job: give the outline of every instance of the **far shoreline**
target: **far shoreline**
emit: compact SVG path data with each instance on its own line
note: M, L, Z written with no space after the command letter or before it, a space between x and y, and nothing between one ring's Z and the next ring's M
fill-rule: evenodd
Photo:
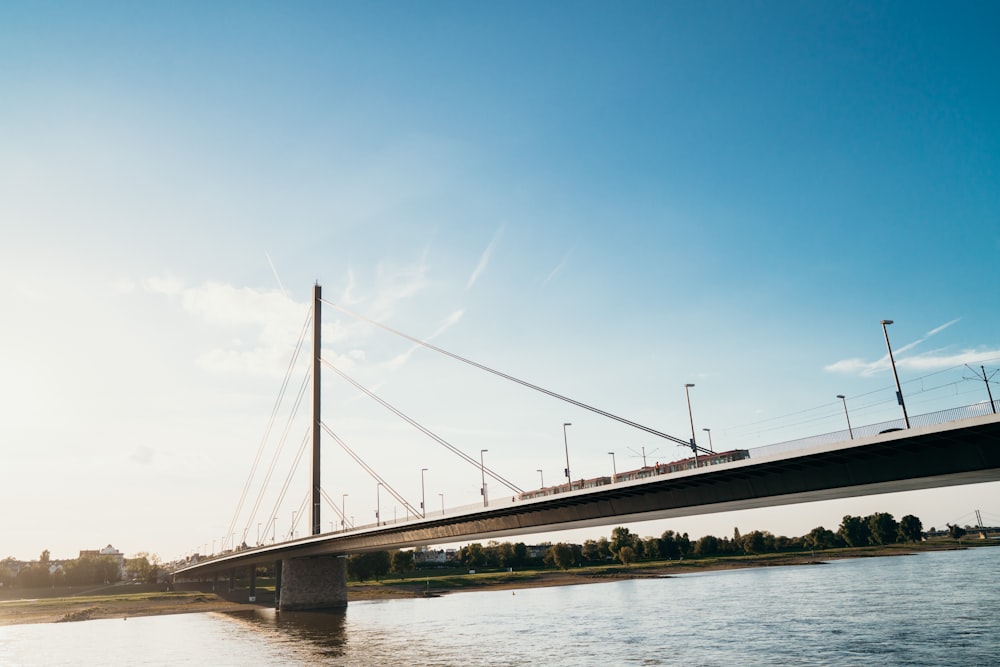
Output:
M413 572L402 578L384 579L380 582L348 582L348 602L439 596L462 592L498 591L601 583L648 578L662 578L700 572L797 565L819 565L836 560L909 555L933 551L947 551L1000 545L997 541L980 542L934 542L837 549L815 552L801 552L637 563L630 566L611 564L562 570L497 571L444 576ZM274 607L274 589L258 588L255 602L249 602L247 588L213 593L210 584L200 584L201 590L183 590L162 593L155 587L116 586L100 595L74 595L55 597L50 589L23 591L24 597L14 597L22 591L0 591L0 626L137 617L183 613L236 612Z

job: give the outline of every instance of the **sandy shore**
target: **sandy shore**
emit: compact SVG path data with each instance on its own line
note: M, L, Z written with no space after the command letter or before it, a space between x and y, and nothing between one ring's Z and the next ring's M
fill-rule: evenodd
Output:
M415 573L408 579L348 584L349 601L434 596L464 591L504 590L599 583L627 579L656 578L695 572L756 567L799 565L818 565L836 559L906 555L929 550L966 548L955 544L937 545L925 543L918 545L894 545L822 552L671 561L626 566L616 565L583 568L567 571L537 571L430 577ZM44 591L49 597L0 600L0 625L61 622L183 613L240 611L260 607L273 607L273 590L259 589L255 603L249 603L247 589L221 593L194 591L163 592L120 586L97 595L81 595L51 598L53 591Z

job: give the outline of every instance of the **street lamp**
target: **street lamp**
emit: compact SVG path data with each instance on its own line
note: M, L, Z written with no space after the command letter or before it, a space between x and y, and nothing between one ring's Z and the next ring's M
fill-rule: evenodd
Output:
M444 498L444 494L442 493L437 494L440 496L441 502L441 511L443 517L445 513Z
M290 529L289 536L290 539L294 537L294 533L296 517L296 511L292 511L292 520Z
M702 430L708 433L709 443L709 450L713 451L714 453L714 448L712 443L711 430L712 429L707 428L703 428Z
M349 495L346 493L342 493L342 517L341 519L342 531L346 530L346 497Z
M897 400L902 409L906 428L910 428L910 424L898 376L895 365L892 351L887 332L886 326L893 324L893 320L882 320L881 322L885 338L897 390Z
M837 398L841 399L843 403L845 415L849 431L850 439L853 439L853 433L846 404L846 397L843 395L837 395Z
M488 451L487 449L480 449L481 457L481 494L483 497L484 507L488 507L488 502L487 489L485 479L484 453Z
M699 465L698 460L698 454L695 437L695 431L693 421L689 391L689 389L696 385L688 382L685 386L685 390L686 396L692 435L691 442L691 448L694 454L695 464L696 469Z
M536 470L540 475L540 488L544 488L545 487L544 482L543 470L542 469L538 469Z
M615 453L613 452L608 452L608 453L612 458L613 469L613 473L612 482L616 481L617 474L616 470Z
M565 476L566 476L570 492L572 489L572 483L570 469L568 450L568 441L566 431L566 427L571 426L571 423L563 423L564 440L564 444L566 460Z
M426 468L421 468L421 503L420 505L422 513L423 518L426 518L425 497L425 482L424 473L430 469Z
M376 522L376 526L380 525L380 490L382 486L381 481L377 485L377 502L375 514Z

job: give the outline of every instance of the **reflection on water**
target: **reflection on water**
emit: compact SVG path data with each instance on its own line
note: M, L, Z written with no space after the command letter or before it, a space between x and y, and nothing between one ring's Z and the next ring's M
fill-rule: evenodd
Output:
M229 612L222 614L251 632L268 634L276 641L297 645L305 641L311 644L316 655L327 657L340 657L345 654L347 643L347 609L316 611L283 611L279 613L272 609L257 609L249 611Z

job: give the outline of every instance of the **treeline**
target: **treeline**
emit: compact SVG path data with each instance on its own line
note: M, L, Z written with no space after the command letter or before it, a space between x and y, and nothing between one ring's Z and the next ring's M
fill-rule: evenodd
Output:
M560 544L552 546L548 558L555 566L563 568L585 564L616 560L626 565L636 561L762 554L791 551L814 550L887 544L922 540L923 531L920 519L912 515L905 516L898 522L889 513L876 513L865 517L845 515L836 533L820 525L801 537L776 536L767 531L754 531L744 534L735 528L732 538L707 535L695 541L690 540L687 533L679 534L668 529L659 537L641 538L622 526L613 529L610 539L586 540L582 546Z
M562 543L541 545L548 548L541 552L522 543L496 542L467 544L457 551L456 564L469 569L498 569L546 566L566 569L583 565L601 564L616 561L626 565L639 561L672 560L691 558L733 556L879 545L922 540L923 530L920 519L909 514L897 521L889 513L876 513L864 517L846 515L835 532L820 525L801 537L777 536L767 531L753 531L743 534L736 528L731 538L708 535L692 540L684 533L667 530L658 537L641 537L625 527L615 527L610 536L587 540L581 545ZM348 576L361 581L372 578L379 579L390 572L403 576L416 568L412 551L374 552L352 556L348 561ZM961 537L965 530L949 525L949 533L956 538ZM422 567L440 567L435 564Z
M124 561L124 571L116 558L109 556L83 556L75 559L52 561L47 550L42 552L38 560L30 563L20 563L11 557L0 561L0 583L5 587L29 588L98 585L116 583L122 580L123 576L129 580L155 583L160 570L158 557L145 554Z

